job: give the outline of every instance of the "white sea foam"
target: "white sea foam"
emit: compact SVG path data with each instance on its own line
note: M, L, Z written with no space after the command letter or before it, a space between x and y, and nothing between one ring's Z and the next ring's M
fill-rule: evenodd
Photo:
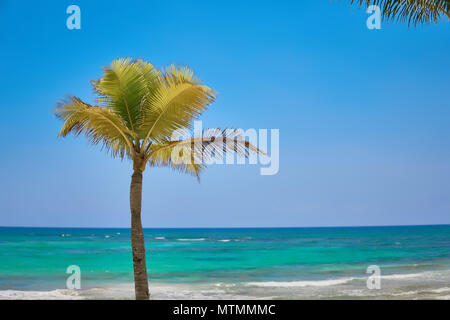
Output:
M426 272L422 272L424 273L405 274L397 274L385 275L381 275L381 278L384 279L402 279L413 278L422 276L426 274Z
M444 288L432 289L426 289L418 290L408 291L397 293L392 293L393 296L406 296L411 295L428 294L432 293L433 294L438 294L443 293L450 292L450 288L446 287L442 287ZM435 298L438 298L440 299L444 296L439 296Z
M429 290L434 293L439 293L450 292L450 288L448 287L443 287L445 288L441 288L432 290Z
M182 239L177 239L175 240L182 241L203 241L206 239L204 238L180 238Z
M73 290L57 289L58 290L44 291L30 291L8 290L0 290L0 300L65 300L69 299L71 300L84 299L79 296L79 292Z
M154 239L159 240L163 240L167 238L163 237L155 237Z
M416 295L420 293L420 292L415 290L413 291L408 291L397 293L392 293L392 296L401 296Z
M24 291L8 290L0 291L0 300L87 300L110 299L134 299L134 287L131 283L100 288L95 288L76 290L65 290L40 291ZM151 299L158 300L172 299L183 300L233 299L256 299L250 295L232 293L228 293L224 290L211 285L177 284L159 284L152 283L150 286Z
M221 242L229 242L232 240L228 239L222 239L217 241Z
M175 299L203 300L212 299L283 299L287 298L296 299L324 299L349 297L360 299L449 299L450 287L410 289L410 285L406 287L385 288L381 290L369 290L365 288L365 283L356 282L365 278L340 278L334 279L313 281L269 282L204 283L181 283L177 284L154 282L150 283L151 298L156 300ZM130 283L111 285L105 287L76 290L61 289L48 291L29 291L7 290L0 291L0 300L11 299L61 300L100 299L134 299L134 286Z
M252 286L267 287L318 287L331 286L343 284L348 283L356 278L342 278L340 279L319 280L315 281L301 281L279 282L275 281L263 282L249 282L246 284Z

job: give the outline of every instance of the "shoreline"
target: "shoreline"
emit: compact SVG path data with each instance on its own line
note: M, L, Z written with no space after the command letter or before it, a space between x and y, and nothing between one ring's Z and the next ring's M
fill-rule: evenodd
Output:
M149 285L152 300L264 300L287 299L301 300L310 299L323 299L327 300L342 299L384 300L391 299L425 299L450 300L450 269L437 271L427 271L420 273L389 274L381 276L382 289L372 290L366 288L367 277L352 277L320 280L286 281L233 282L172 283L157 281L151 281ZM0 300L73 300L134 299L133 283L124 284L109 284L76 290L61 289L45 290L0 290Z

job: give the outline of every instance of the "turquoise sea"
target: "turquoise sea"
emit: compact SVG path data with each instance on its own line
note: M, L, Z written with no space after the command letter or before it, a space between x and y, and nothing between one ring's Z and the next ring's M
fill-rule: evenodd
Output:
M147 261L150 277L151 296L155 299L385 299L450 299L450 225L429 226L305 228L217 229L146 229ZM0 299L70 299L133 298L132 275L132 264L129 229L45 228L19 228L1 227L0 232ZM81 271L81 290L66 290L67 267L71 265L78 265ZM365 272L370 265L377 265L381 270L380 289L367 289L367 278L372 275Z

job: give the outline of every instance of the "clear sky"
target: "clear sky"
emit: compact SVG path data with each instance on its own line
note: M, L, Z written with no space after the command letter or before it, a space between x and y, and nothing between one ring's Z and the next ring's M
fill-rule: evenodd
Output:
M350 7L346 1L149 1L28 1L0 0L0 76L2 124L0 130L2 144L0 162L0 226L21 226L128 227L130 222L129 202L130 162L112 159L81 137L62 139L56 137L61 124L52 114L56 102L68 94L76 95L90 102L94 102L89 80L100 78L101 68L117 57L143 57L159 67L173 63L191 67L206 84L219 92L218 100L203 116L205 127L280 128L280 170L276 176L260 176L258 166L213 166L204 172L200 184L192 177L165 169L150 169L144 173L143 227L245 227L428 224L450 223L450 22L409 29L405 24L383 23L381 31L366 28L367 13L357 7ZM66 9L72 3L81 7L81 30L68 30Z

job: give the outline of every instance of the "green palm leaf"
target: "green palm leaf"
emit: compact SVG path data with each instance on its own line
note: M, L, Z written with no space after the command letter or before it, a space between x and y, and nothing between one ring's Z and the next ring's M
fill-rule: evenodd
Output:
M77 135L84 133L91 143L95 145L101 143L114 157L118 156L122 158L127 154L130 158L133 151L133 146L131 142L133 138L133 134L126 126L123 120L116 114L109 109L92 106L84 102L80 99L76 97L72 97L67 101L60 103L55 112L58 117L65 121L60 131L59 136L65 137L70 133Z
M103 68L103 75L101 79L92 82L99 106L92 106L75 97L60 103L55 114L65 122L59 136L65 136L70 133L77 135L84 133L92 144L102 144L113 156L130 157L133 161L135 169L144 171L148 161L151 166L161 165L197 175L205 168L204 160L211 158L211 154L221 154L220 150L246 156L252 152L261 154L261 151L242 138L236 130L211 130L203 134L202 140L194 139L181 141L171 141L172 134L177 131L190 128L194 119L198 118L216 98L216 92L201 83L187 67L175 68L173 65L161 71L156 69L153 65L147 62L127 58L114 60L111 65ZM173 164L171 157L176 148L193 142L192 156L195 161L187 161ZM229 143L233 139L234 143L231 148Z
M198 179L200 173L206 166L205 161L211 160L213 156L217 159L223 160L224 154L231 153L247 158L252 152L256 153L265 154L266 153L254 146L242 136L240 131L232 129L215 129L204 132L201 137L176 141L163 141L152 144L148 157L149 166L165 166L188 173L195 175ZM174 157L174 153L179 153L176 157L177 161L173 161ZM187 156L182 153L187 153Z
M140 137L147 141L159 142L169 138L174 131L177 130L190 127L193 120L199 116L215 99L215 92L209 88L201 84L199 80L195 78L191 70L184 68L176 69L173 65L165 71L161 73L158 86L154 94L150 95L143 111L145 119L145 123L140 127Z
M100 80L92 82L95 90L99 94L98 102L100 106L107 107L119 115L124 121L129 130L136 132L137 127L141 119L142 113L142 101L148 92L147 79L143 76L142 63L134 63L129 59L117 59L109 66L103 68L103 76ZM151 74L151 71L146 72Z
M389 20L395 20L405 22L409 25L413 24L413 25L429 23L436 23L444 16L450 19L450 0L350 0L351 4L356 3L368 7L371 5L375 5L380 7L383 17Z

